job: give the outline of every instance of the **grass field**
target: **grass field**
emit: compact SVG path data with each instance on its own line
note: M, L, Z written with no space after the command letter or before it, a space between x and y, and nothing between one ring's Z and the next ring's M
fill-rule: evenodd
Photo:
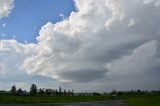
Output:
M7 104L18 103L22 104L39 103L65 103L82 102L99 101L116 100L123 100L127 102L130 106L160 106L160 95L128 95L118 96L114 98L110 95L102 96L21 96L5 95L0 95L0 104Z
M24 104L31 103L66 103L79 102L94 101L104 101L109 100L109 96L15 96L1 95L0 98L0 103L3 104L20 103L26 103Z
M124 99L130 106L160 106L160 95L144 95L140 96L129 96Z

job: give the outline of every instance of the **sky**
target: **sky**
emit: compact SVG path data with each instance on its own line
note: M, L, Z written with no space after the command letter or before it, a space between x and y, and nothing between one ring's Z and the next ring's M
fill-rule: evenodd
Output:
M78 92L84 91L93 92L93 91L100 92L116 90L135 90L139 89L144 90L160 90L160 82L159 78L160 74L160 14L160 0L95 0L17 0L0 0L0 90L6 89L9 90L12 85L15 84L23 89L28 89L33 82L39 87L46 88L57 88L60 86L67 89L73 89Z
M0 35L1 33L0 39L9 39L16 38L17 41L22 43L26 42L30 43L31 42L36 42L36 38L41 27L42 26L46 23L50 21L50 22L55 23L62 20L64 16L65 17L68 17L71 11L75 11L74 4L75 3L71 0L67 0L67 2L64 2L64 0L40 0L37 4L37 0L14 0L14 4L13 2L14 8L13 7L12 12L9 16L9 17L1 19L0 22L1 27L0 30ZM18 24L17 22L18 20ZM23 27L25 28L22 28Z

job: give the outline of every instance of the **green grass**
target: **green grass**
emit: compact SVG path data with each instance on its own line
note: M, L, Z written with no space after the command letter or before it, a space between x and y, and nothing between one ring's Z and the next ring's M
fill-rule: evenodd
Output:
M144 95L142 96L130 96L129 98L129 96L125 98L125 101L131 106L160 106L160 95Z
M81 102L98 101L103 101L119 99L120 100L124 100L131 106L160 106L160 95L156 94L158 95L147 94L149 95L123 95L115 97L115 98L110 96L112 95L98 96L37 96L15 96L8 94L4 94L6 95L0 95L0 104L23 104L40 103L66 103Z
M1 95L0 98L0 103L3 104L19 103L25 104L32 103L65 103L80 102L96 101L102 101L109 100L110 97L108 96L17 96Z

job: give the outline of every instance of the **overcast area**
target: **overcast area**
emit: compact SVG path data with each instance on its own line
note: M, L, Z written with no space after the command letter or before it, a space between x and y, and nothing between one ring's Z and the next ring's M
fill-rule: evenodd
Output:
M101 92L114 90L112 89L121 90L141 89L144 90L156 90L160 88L160 78L159 80L160 72L160 0L74 0L76 11L71 12L69 17L63 17L64 19L56 23L49 22L39 28L39 34L36 38L36 43L24 43L20 42L15 39L0 39L0 89L10 89L10 86L14 84L25 89L29 89L30 84L34 83L41 87L57 88L59 86L66 88L72 88L76 91L96 91ZM17 7L13 0L0 0L0 21L4 18L9 18L12 13L12 9ZM5 28L5 25L1 26Z

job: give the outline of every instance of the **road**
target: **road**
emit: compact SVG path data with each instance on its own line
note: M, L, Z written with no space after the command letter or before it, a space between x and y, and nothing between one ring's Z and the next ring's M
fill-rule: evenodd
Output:
M100 102L84 102L69 104L0 104L0 106L128 106L130 105L126 105L128 104L121 100L116 100L114 101Z

